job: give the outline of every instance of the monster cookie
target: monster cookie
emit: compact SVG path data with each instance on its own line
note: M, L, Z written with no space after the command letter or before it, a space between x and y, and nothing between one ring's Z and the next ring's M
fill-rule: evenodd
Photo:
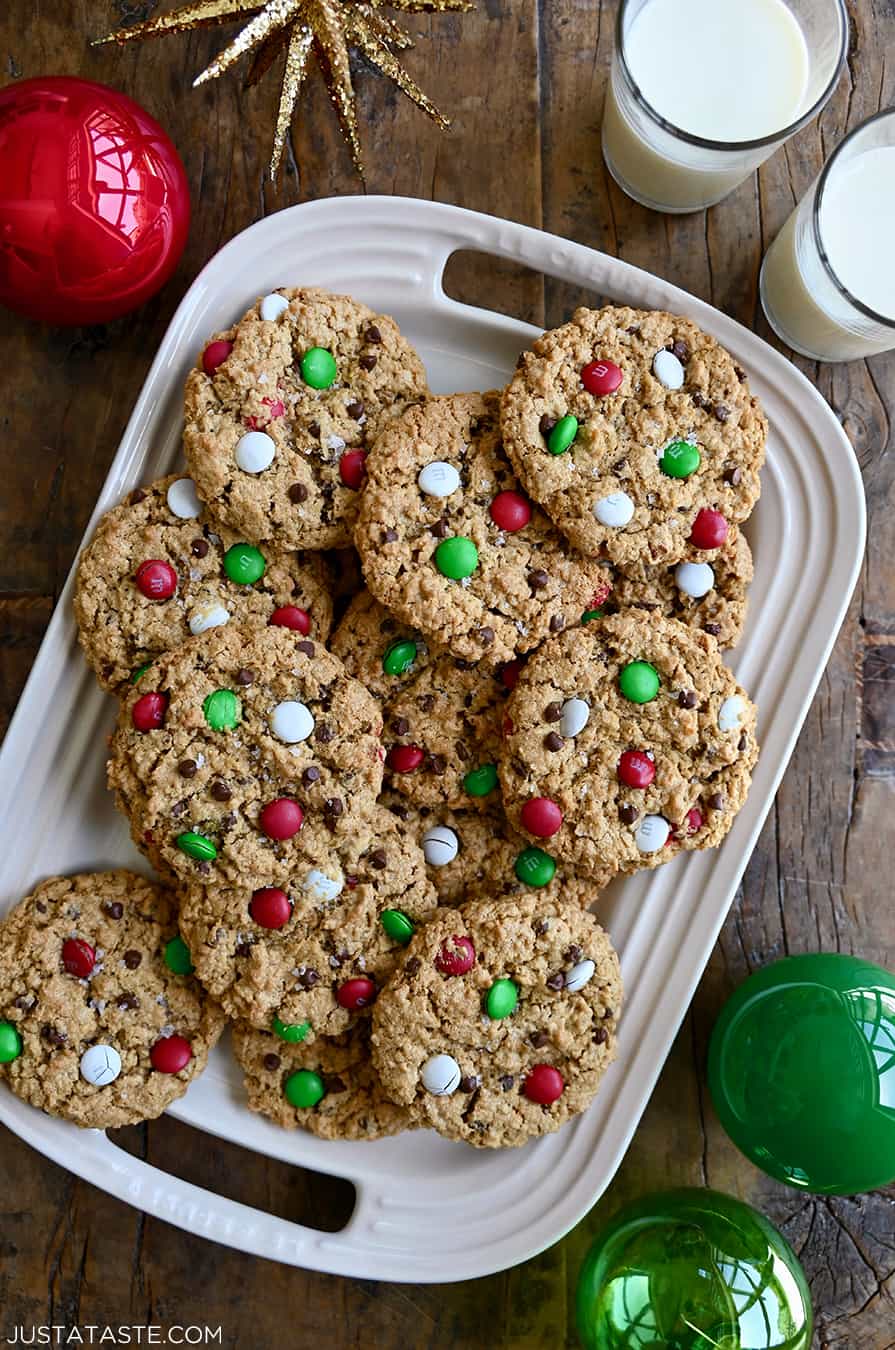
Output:
M544 334L523 357L502 399L501 427L506 449L524 487L581 552L619 562L674 563L694 546L708 563L725 541L729 526L746 519L758 498L767 431L766 419L741 370L721 347L687 319L663 313L611 307L599 310L578 309L569 324Z
M535 893L510 900L486 899L438 916L417 935L373 1011L373 1061L386 1094L447 1137L486 1147L514 1146L558 1128L590 1103L615 1052L615 1034L622 993L618 960L606 933L588 911Z
M206 346L186 384L184 445L188 463L203 500L215 503L215 515L232 530L260 545L269 540L284 548L340 548L350 543L367 452L386 424L428 392L423 364L392 320L349 298L313 288L281 289L260 299L234 327L213 337Z
M742 634L747 612L747 590L753 578L752 556L745 538L736 527L732 527L728 539L708 563L697 549L689 548L681 561L671 566L630 563L618 566L615 571L609 608L625 609L635 607L655 611L701 629L717 639L720 647L725 650L736 646Z
M0 1076L23 1101L87 1128L113 1128L157 1117L200 1074L223 1027L223 1017L193 977L189 952L178 933L176 901L170 892L128 871L115 871L46 880L15 908L0 926Z
M190 885L181 891L181 929L191 950L199 978L232 1017L262 1028L302 1028L302 1039L341 1034L357 1012L370 1005L417 927L432 915L438 901L427 875L422 847L407 836L397 819L383 808L374 808L370 823L340 843L331 844L322 855L293 856L289 867L276 866L273 857L263 885Z
M321 1137L331 1139L374 1139L412 1128L413 1120L409 1110L387 1100L371 1062L368 1021L360 1022L335 1039L318 1038L312 1042L287 1042L275 1032L255 1029L241 1023L233 1028L232 1046L243 1073L249 1109L258 1112L285 1128L301 1127Z
M109 783L130 822L135 843L182 878L213 885L265 886L273 869L286 869L309 853L324 858L335 842L351 838L370 816L382 778L381 717L374 699L323 646L279 626L247 630L231 624L210 631L157 660L123 701L108 768Z
M137 679L153 659L203 631L232 621L245 626L280 625L324 642L332 620L328 573L317 555L261 550L210 519L189 477L173 475L132 493L125 503L105 514L80 561L74 603L81 645L102 686L116 692Z
M369 590L395 614L462 659L500 665L537 646L543 639L577 622L592 602L599 571L595 563L574 555L541 511L523 496L501 446L498 424L498 394L460 394L434 399L412 410L386 430L369 456L367 486L363 495L355 536Z
M666 862L680 851L717 846L746 798L757 753L754 707L723 664L716 640L675 620L632 610L582 626L563 636L529 661L508 704L513 728L502 745L501 776L508 818L534 843L584 872L629 871Z
M393 617L366 591L354 599L332 639L331 648L344 662L347 670L370 690L383 706L383 737L387 750L384 773L393 786L417 804L486 808L498 795L497 761L508 678L455 657L427 643L425 637Z

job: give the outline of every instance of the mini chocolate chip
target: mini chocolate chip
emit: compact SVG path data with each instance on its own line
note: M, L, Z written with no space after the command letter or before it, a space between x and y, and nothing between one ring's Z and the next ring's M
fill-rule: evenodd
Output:
M748 737L744 732L738 743L738 751L742 752L746 749L748 742Z
M743 369L736 365L734 368L737 378L740 383L745 382L746 378L747 378L746 373Z
M532 928L536 935L545 935L549 929L549 920L545 918L540 918L533 921Z
M725 423L729 419L730 411L726 405L719 404L714 407L714 415L717 421L721 423Z
M392 722L392 728L395 734L399 736L403 736L407 735L410 729L410 725L409 720L403 717L395 717Z
M561 720L562 716L562 704L557 701L551 703L546 706L543 713L543 717L546 722L557 722Z
M145 490L138 488L133 491L130 496L130 503L133 505L137 505L146 499L147 494Z
M36 899L35 904L35 908L38 912L43 913L47 913L47 906L45 902Z
M432 754L427 757L427 763L429 770L438 776L444 775L446 769L446 760L444 756L436 754Z
M723 793L717 792L710 795L707 800L707 804L710 809L717 811L723 811L726 806L726 799Z
M691 709L697 706L697 696L694 690L681 690L678 695L678 703L680 707L687 709Z
M639 325L634 325L627 327L625 331L629 335L633 335L637 334L640 330Z
M24 1011L30 1010L36 1000L33 996L23 995L19 995L14 1001L13 1006L18 1009Z
M557 732L551 732L546 735L543 743L547 750L555 752L561 750L564 744L563 738Z
M193 778L197 772L198 766L195 760L187 759L178 764L178 771L180 775L185 778Z
M373 370L377 363L377 359L376 355L370 354L362 354L359 359L359 366L364 370L369 372Z
M510 1075L503 1075L498 1081L503 1092L507 1092L511 1090L514 1085L514 1077Z
M387 865L388 859L385 850L379 848L369 855L369 862L372 867L378 870L384 869Z
M246 958L251 955L252 945L247 942L240 942L235 949L235 956L242 958Z
M296 649L303 654L311 658L315 656L315 647L313 643L309 641L302 641L296 644Z
M593 1041L597 1044L603 1044L607 1042L608 1038L608 1033L605 1027L600 1026L593 1032Z
M123 904L119 902L107 902L104 906L104 911L108 917L114 920L119 920L123 917L124 909Z
M319 438L321 434L321 429L319 423L315 420L310 423L308 429L310 435L315 438Z
M309 491L306 485L302 483L296 482L291 485L288 490L288 496L291 502L295 504L300 504L306 501L309 495Z
M66 1044L67 1040L66 1034L49 1024L45 1024L41 1030L41 1035L53 1048L61 1048Z
M459 1090L465 1094L470 1094L475 1091L480 1086L481 1080L478 1075L468 1075L461 1078L459 1085Z
M249 686L254 682L255 676L255 672L249 668L240 668L235 675L235 683L241 686Z
M398 532L389 526L382 534L382 542L387 543L396 541L398 538Z
M139 967L142 961L142 954L139 950L133 949L127 949L123 955L123 960L126 968L133 971Z
M303 781L307 786L319 780L320 776L320 771L316 766L312 765L306 768L303 773Z
M721 629L720 625L716 623L706 623L704 626L704 631L708 634L715 637L719 636Z
M564 974L561 972L557 972L547 978L546 982L547 988L557 991L564 987Z
M201 875L206 876L210 875L211 867L209 862L202 860L195 863L195 868Z
M370 326L366 329L365 336L365 340L369 343L376 345L382 343L382 335L380 329L375 324Z
M724 471L724 481L733 486L738 486L742 478L742 472L740 468L736 466L731 466Z
M416 975L421 968L421 960L414 956L408 959L404 966L404 973L408 976L412 977Z
M668 348L677 359L685 366L689 361L691 354L688 344L683 339L675 338Z
M392 803L388 808L391 813L401 820L406 821L409 819L410 811L401 803Z
M544 1030L538 1030L531 1033L529 1037L530 1044L537 1049L544 1048L549 1042L549 1033Z
M542 436L546 439L550 434L557 424L558 419L548 414L544 414L541 418L539 424L539 430Z
M479 629L478 634L480 640L484 646L489 646L494 642L495 634L493 628L486 626Z
M417 703L420 709L425 712L430 712L434 708L435 702L435 695L428 694L417 697Z
M312 989L319 981L320 977L317 970L313 968L306 968L298 977L300 985L306 989Z
M210 786L210 792L213 798L220 802L230 801L232 794L230 787L224 780L215 779Z
M603 1020L611 1020L614 1015L613 1009L607 1007L604 1011L603 1016Z
M325 1085L327 1094L338 1094L347 1091L347 1086L344 1081L340 1076L336 1075L331 1076L327 1075L325 1078Z
M362 400L355 400L346 405L346 414L354 420L358 420L364 415L364 404Z
M618 812L619 818L623 824L630 825L634 824L638 818L639 813L636 807L629 803L621 803L618 808Z
M209 553L209 543L203 538L196 537L191 544L191 551L194 556L198 558L204 558Z
M707 405L707 401L703 394L698 390L696 390L691 393L691 399L694 405L698 408L705 408Z
M528 578L529 587L533 590L537 590L542 589L548 585L549 579L547 572L542 569L535 569L529 573Z
M445 539L449 533L449 526L446 518L441 518L430 526L430 532L434 538Z
M563 959L571 964L576 963L582 959L583 954L583 950L581 946L577 944L571 944L563 954Z
M118 1008L124 1010L133 1010L139 1008L139 1000L134 994L126 993L119 996L116 1001Z
M460 760L465 762L469 760L471 756L471 751L467 744L461 740L457 740L455 743L455 752Z
M331 727L325 722L316 723L315 730L315 740L322 744L328 744L334 739L334 733Z
M336 797L326 799L324 803L324 815L335 819L339 817L343 814L344 806L341 798Z
M274 1053L269 1053L264 1055L263 1060L263 1066L268 1072L273 1072L279 1069L281 1062L280 1057Z
M565 617L561 614L554 614L551 618L549 624L549 631L554 634L562 631L565 625Z
M182 799L173 805L171 809L171 813L173 817L177 818L185 812L189 804L187 799Z
M613 464L613 472L618 475L622 474L628 467L629 462L627 457L622 457Z

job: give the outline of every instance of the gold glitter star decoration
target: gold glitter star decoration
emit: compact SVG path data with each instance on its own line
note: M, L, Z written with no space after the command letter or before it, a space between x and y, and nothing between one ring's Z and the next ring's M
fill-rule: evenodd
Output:
M244 54L254 54L245 82L247 88L258 83L285 51L284 63L270 168L272 179L279 169L297 101L306 78L312 52L322 73L357 172L363 181L364 169L349 48L358 50L444 131L451 124L414 81L394 53L413 47L412 37L396 19L383 11L390 9L404 14L466 12L474 8L473 0L265 0L194 0L167 13L110 33L94 41L92 45L123 44L167 33L184 33L195 29L248 20L226 47L193 81L195 87L225 74Z

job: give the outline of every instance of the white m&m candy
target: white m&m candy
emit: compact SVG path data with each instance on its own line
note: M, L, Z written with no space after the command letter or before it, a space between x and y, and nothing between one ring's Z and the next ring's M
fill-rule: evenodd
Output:
M418 476L418 484L422 492L426 495L438 498L446 498L455 492L460 486L460 475L456 468L449 463L442 461L433 461L424 467Z
M675 579L678 589L684 594L696 599L701 598L714 588L715 580L714 571L708 563L681 562L675 570Z
M341 879L336 879L329 876L317 869L311 869L305 876L302 889L314 903L325 903L336 899L341 893L343 889L343 883Z
M80 1060L80 1074L90 1084L101 1087L108 1085L117 1079L121 1072L122 1064L119 1052L112 1046L104 1044L95 1044L84 1052Z
M262 320L269 321L275 320L289 308L289 301L284 297L274 292L265 296L261 302L260 313Z
M573 697L564 702L561 709L560 728L561 735L567 739L576 737L587 725L590 715L590 707L584 700L578 697Z
M642 819L635 833L635 841L641 853L650 854L661 850L666 844L671 832L671 825L660 815L646 815Z
M276 455L276 445L272 438L264 432L250 431L241 437L236 447L235 457L238 467L247 473L256 474L268 468Z
M684 368L677 356L667 350L662 350L655 355L653 362L653 374L666 389L673 390L679 390L684 385Z
M189 619L189 627L192 635L198 635L212 628L225 625L230 619L229 611L222 605L217 603L212 603L194 610Z
M578 992L588 984L595 972L595 963L589 959L584 959L573 966L565 975L565 989L570 992Z
M195 485L191 478L183 478L175 481L167 488L166 499L168 507L175 516L182 519L190 519L198 517L202 509L202 505L198 497Z
M315 724L314 719L307 706L298 701L283 701L274 708L270 721L271 730L276 737L287 744L301 743L310 736Z
M739 730L745 709L744 699L738 694L734 694L723 701L720 707L718 715L718 726L720 731L727 732Z
M599 500L594 504L593 513L596 519L605 526L612 528L623 528L629 523L633 517L635 509L634 503L630 496L623 491L618 491Z
M442 867L452 863L457 856L459 848L459 841L455 832L447 826L439 825L428 830L423 837L422 844L425 857L428 864L435 867Z
M426 1090L434 1096L452 1095L457 1089L461 1080L461 1071L455 1059L448 1054L438 1054L427 1060L421 1071L421 1081Z

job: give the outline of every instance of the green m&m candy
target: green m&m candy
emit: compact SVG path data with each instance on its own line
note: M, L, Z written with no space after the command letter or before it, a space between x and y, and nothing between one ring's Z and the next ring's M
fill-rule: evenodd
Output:
M147 662L135 669L130 678L130 682L133 684L137 684L142 677L152 666L152 662Z
M556 863L550 855L537 847L529 847L520 852L515 861L514 870L517 879L524 884L538 888L548 885L552 880L556 871Z
M547 442L548 451L555 456L565 453L573 443L578 433L579 425L577 418L572 415L568 414L558 420L548 435Z
M478 567L478 551L472 540L463 536L455 536L442 541L435 550L435 564L441 574L451 579L461 580L471 575Z
M226 552L223 561L224 570L228 579L239 585L253 585L263 577L266 569L266 560L258 548L246 543L232 545Z
M213 731L228 731L234 729L239 723L241 719L241 701L233 691L225 689L219 689L207 696L203 703L203 711L206 721Z
M175 841L177 847L188 856L199 861L213 861L217 856L217 849L212 840L197 832L187 831L178 835Z
M313 388L322 390L330 387L336 379L337 373L336 361L329 350L317 346L309 349L301 359L300 367L303 380Z
M633 703L644 704L656 697L660 686L659 674L652 665L644 661L634 661L624 666L619 675L619 688L623 696Z
M659 462L659 469L668 476L679 479L687 479L698 469L701 458L698 448L689 442L680 440L672 443L666 447Z
M384 673L391 676L399 676L408 672L412 666L417 656L417 646L415 642L409 639L398 639L388 645L383 656L382 665Z
M272 1029L279 1038L290 1044L298 1044L304 1041L311 1031L311 1024L308 1020L301 1023L285 1023L275 1016L272 1025Z
M482 797L493 791L498 786L498 776L496 766L492 764L485 764L468 772L463 779L464 788L469 794L475 797Z
M380 921L383 928L388 937L402 945L406 945L411 939L415 930L413 922L406 914L399 910L387 909L380 914Z
M516 1008L518 1001L518 987L510 978L502 978L495 981L488 992L485 1005L488 1017L493 1020L500 1020L510 1015Z
M582 614L581 621L583 625L595 619L602 618L605 614L605 610L602 608L596 608L594 609L589 609Z
M11 1063L22 1054L22 1042L21 1037L14 1025L7 1021L0 1021L0 1064Z
M194 969L189 948L179 934L168 941L164 946L163 953L165 964L173 973L184 976L192 974Z
M288 1076L284 1085L284 1093L289 1103L296 1108L311 1108L318 1104L325 1095L325 1088L323 1080L319 1074L310 1070L302 1069Z

